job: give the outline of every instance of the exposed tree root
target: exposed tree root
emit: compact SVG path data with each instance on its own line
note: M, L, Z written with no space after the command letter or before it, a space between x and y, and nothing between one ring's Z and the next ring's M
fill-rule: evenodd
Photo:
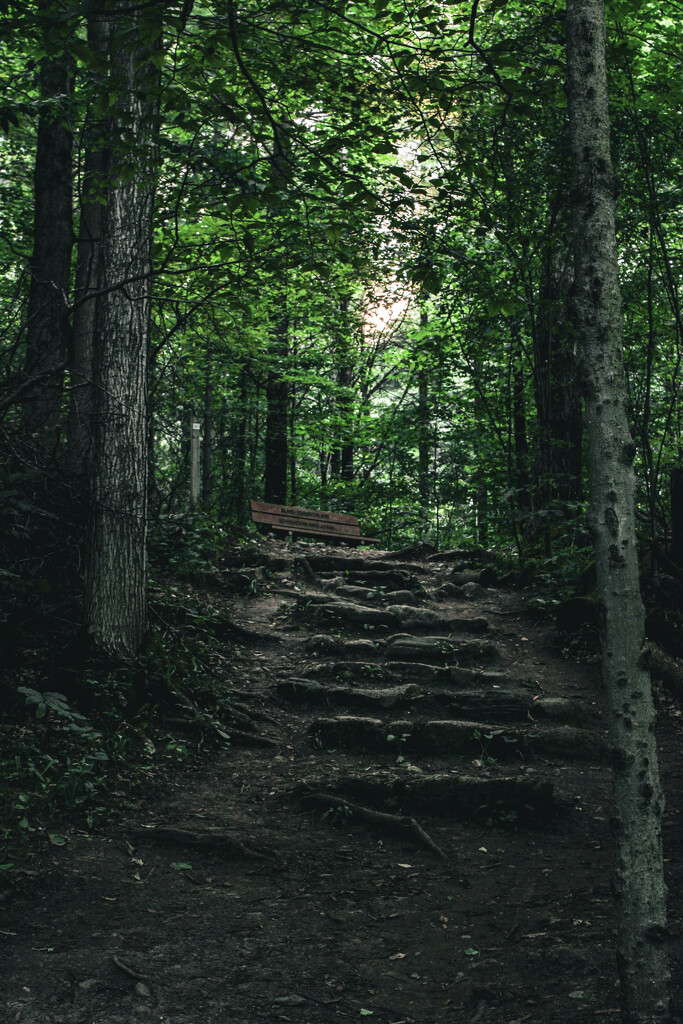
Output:
M411 839L415 844L426 848L443 860L448 860L447 855L430 837L414 818L375 810L368 807L350 802L345 797L323 792L311 792L303 794L302 800L317 806L332 807L340 807L346 810L360 820L373 824L379 825L392 831L399 832L405 837Z
M259 747L276 748L280 745L274 740L268 737L262 736L255 732L239 730L215 721L205 716L198 715L190 718L180 717L166 718L164 723L182 728L203 729L216 733L221 740L228 741L235 746L246 747Z
M236 746L242 746L247 747L254 746L268 748L277 748L281 745L277 741L256 733L249 733L227 727L227 730L231 743Z

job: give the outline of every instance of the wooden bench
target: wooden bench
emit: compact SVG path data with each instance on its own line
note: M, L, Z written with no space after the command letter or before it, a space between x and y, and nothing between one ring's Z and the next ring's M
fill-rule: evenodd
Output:
M380 544L379 538L365 537L361 535L358 518L349 514L321 511L251 500L251 517L254 524L278 534L288 534L312 537L356 546L360 544Z

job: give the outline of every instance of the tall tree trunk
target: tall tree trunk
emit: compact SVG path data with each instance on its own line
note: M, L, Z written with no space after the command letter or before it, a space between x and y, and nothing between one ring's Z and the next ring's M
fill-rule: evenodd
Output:
M239 377L239 400L234 429L232 491L234 513L237 524L242 527L246 521L247 491L247 435L248 413L248 377L246 365L241 367Z
M567 80L572 158L572 205L575 260L575 309L583 364L591 498L591 514L600 604L603 610L602 671L608 699L610 739L613 762L613 817L615 840L614 880L617 904L617 949L622 1017L625 1024L650 1024L668 1019L668 967L666 945L666 889L663 876L661 826L663 808L654 731L655 720L644 635L644 615L640 594L635 525L634 446L629 432L621 341L621 307L615 227L615 181L611 163L605 44L605 0L567 0Z
M534 332L534 380L539 434L536 464L536 491L538 508L547 509L553 501L570 502L580 499L582 487L582 419L577 357L567 315L567 297L570 281L565 269L557 266L553 250L549 245L544 258L543 278L539 296L539 315Z
M53 449L58 442L67 344L67 321L73 241L73 221L72 198L73 178L72 161L73 137L69 121L72 81L66 57L62 55L55 57L45 57L40 64L38 77L41 105L38 127L34 177L34 241L30 272L25 368L28 386L23 395L22 428L23 434L45 448ZM58 5L42 0L39 6L45 18L43 31L46 38L52 40L60 29Z
M95 395L90 528L86 564L86 619L88 631L96 646L123 660L131 660L140 648L147 630L147 367L151 298L151 249L154 188L157 163L156 126L158 111L158 70L148 61L150 46L139 37L143 19L149 24L150 11L141 12L126 0L114 0L109 9L113 22L111 84L118 97L112 113L112 128L130 137L133 146L112 150L107 207L99 255L101 291L96 308L94 366ZM161 25L161 8L155 16Z
M418 395L417 414L418 426L418 492L421 506L424 512L428 511L430 490L430 483L429 474L431 454L431 434L430 427L428 373L426 363L426 350L417 353L422 362L417 371ZM428 314L426 310L422 310L420 314L420 324L423 329L428 323ZM422 528L426 530L426 524L423 520Z
M525 384L523 368L523 354L521 340L521 326L516 318L511 325L513 350L512 354L513 366L512 406L514 445L514 484L516 492L516 506L521 513L527 513L531 507L530 495L529 452L525 398Z
M477 543L483 547L487 547L489 530L488 515L488 482L484 460L481 455L474 475L476 488L474 496L475 510L475 524ZM474 422L480 427L482 434L485 429L486 415L484 396L480 387L475 387L474 402ZM483 380L483 367L475 360L474 371L479 380Z
M207 367L205 379L203 420L202 469L202 510L207 511L211 506L214 488L213 459L215 443L215 430L212 406L213 402L213 390L211 380L211 360L207 353Z
M109 156L104 140L105 124L90 111L82 134L83 172L80 190L80 217L75 280L70 369L70 396L67 427L70 464L77 474L85 474L90 456L93 426L93 347L95 335L96 295L100 283L98 277L101 267L99 252L104 226L105 210L102 200ZM109 53L112 24L108 16L93 14L88 19L88 46L103 62Z
M338 382L340 389L338 404L340 416L340 475L343 480L352 481L354 476L353 412L354 405L353 384L354 369L351 354L351 325L349 313L350 301L348 297L340 299L341 327L341 335L339 347L339 353L341 361L338 372Z
M288 320L283 301L274 331L272 351L274 362L268 373L266 392L267 408L265 450L265 466L264 495L265 501L275 503L285 503L287 499L288 445L288 411L289 389L285 374L285 365L288 353Z

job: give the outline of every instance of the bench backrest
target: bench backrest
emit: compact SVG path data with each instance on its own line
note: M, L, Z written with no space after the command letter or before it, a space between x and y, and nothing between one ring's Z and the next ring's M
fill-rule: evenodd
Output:
M251 505L252 520L259 525L268 526L277 531L283 532L290 531L303 533L310 531L312 535L317 534L339 537L360 538L360 528L358 518L349 514L314 510L278 504L273 504L252 500Z

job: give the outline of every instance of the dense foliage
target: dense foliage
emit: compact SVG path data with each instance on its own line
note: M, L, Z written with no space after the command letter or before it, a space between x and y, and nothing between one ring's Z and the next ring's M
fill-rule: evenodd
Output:
M160 618L149 617L154 670L119 666L126 645L90 627L103 596L94 585L94 510L111 485L102 476L126 449L108 446L115 416L101 413L116 367L120 346L106 326L134 310L142 421L148 441L136 443L137 481L126 516L146 526L156 583L218 557L228 542L247 536L250 497L352 512L390 548L421 538L442 547L472 544L494 547L523 562L582 571L588 563L580 365L574 317L563 7L555 2L382 0L193 0L145 3L6 0L0 7L3 98L0 114L0 296L3 375L0 384L0 572L4 694L45 732L39 764L24 742L11 750L16 780L31 775L42 793L55 772L77 803L97 781L103 758L135 740L79 717L88 702L112 725L126 701L134 712L183 688L163 663ZM682 443L680 261L681 233L681 19L648 0L620 0L609 5L609 59L627 374L636 457L643 550L671 573L683 548L680 499L670 502ZM77 738L77 759L63 769L50 744L65 731ZM111 229L117 210L128 234L130 264L122 263ZM34 798L11 780L14 818ZM89 662L85 632L114 663ZM191 435L199 429L201 455L193 486ZM44 666L58 651L59 672L48 683ZM120 335L133 338L133 317Z

